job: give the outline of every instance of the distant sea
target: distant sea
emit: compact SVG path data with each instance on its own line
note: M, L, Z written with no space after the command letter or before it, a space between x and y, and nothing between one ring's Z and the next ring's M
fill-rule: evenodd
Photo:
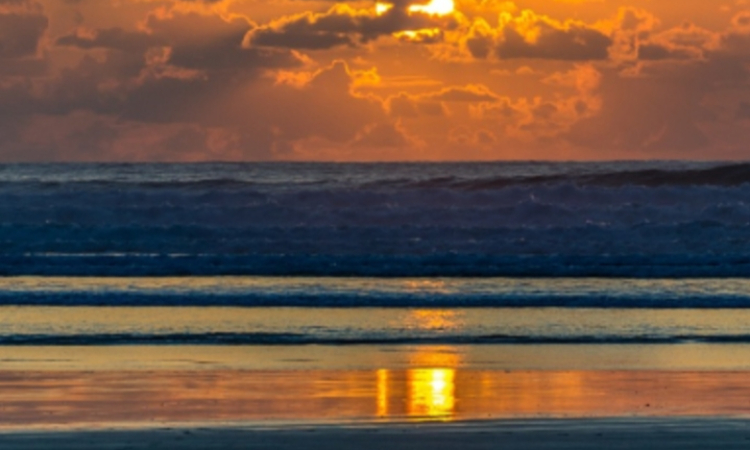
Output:
M624 343L750 343L750 326L711 315L713 310L738 309L737 317L745 317L750 300L750 164L676 162L518 163L333 164L299 163L173 164L28 164L0 165L0 303L4 319L0 324L0 345L180 345L425 344ZM135 323L104 321L41 323L18 312L17 307L63 307L266 308L342 308L362 312L349 322L303 320L299 323L191 319L174 326L145 321ZM660 314L611 315L612 310L649 311L699 308L707 312L684 321ZM414 308L440 310L429 322L415 325L386 317ZM600 310L600 320L587 321L569 313L581 309Z

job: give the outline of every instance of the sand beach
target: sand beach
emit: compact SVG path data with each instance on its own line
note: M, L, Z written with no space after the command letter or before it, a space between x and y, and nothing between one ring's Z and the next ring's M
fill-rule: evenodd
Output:
M0 434L0 448L24 450L69 450L130 449L134 450L160 448L187 450L210 449L276 449L283 450L300 449L313 450L337 448L344 449L378 450L385 448L396 450L493 449L558 449L562 450L587 449L655 449L677 450L717 448L724 449L746 449L750 440L750 421L714 419L684 419L553 420L508 421L453 424L409 424L385 426L373 424L356 427L334 426L283 426L262 428L234 427L197 427L142 429L113 429L4 433Z
M471 346L402 348L404 354L384 359L375 348L358 349L368 366L350 358L356 347L335 356L336 348L312 346L286 349L286 358L269 348L264 362L260 349L223 348L144 348L123 346L107 348L63 347L10 347L0 353L10 369L0 370L0 449L56 450L61 449L313 449L549 449L665 449L746 448L750 439L750 372L722 361L712 368L677 370L668 359L653 358L649 364L630 370L595 368L595 354L621 365L633 347L588 348L591 367L575 369L581 359L539 370L505 362L512 369L500 370L470 359L473 351L502 362L502 355ZM686 361L710 351L710 346L681 345L660 349ZM526 364L553 351L564 352L571 346L558 346L554 349L536 349L520 348ZM252 357L243 368L215 368ZM642 348L642 356L661 354L657 346ZM512 356L513 347L494 350ZM131 363L140 357L142 366L134 370ZM116 362L131 364L131 369L117 366Z

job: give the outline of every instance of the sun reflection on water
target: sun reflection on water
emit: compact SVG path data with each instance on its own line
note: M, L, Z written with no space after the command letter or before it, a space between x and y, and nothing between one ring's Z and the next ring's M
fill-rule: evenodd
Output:
M459 328L459 314L453 311L445 310L412 310L409 314L406 324L409 329L428 330L446 330Z
M388 388L389 380L389 370L381 369L377 371L377 410L376 415L380 418L386 418L389 414L389 392Z
M422 420L452 420L455 413L456 399L456 370L452 368L419 368L407 370L404 378L388 370L382 369L377 371L377 380L376 415L380 418L390 418L405 415L411 419Z
M456 410L457 368L460 362L458 354L454 348L446 346L420 348L410 358L410 369L403 371L381 369L377 371L376 415L380 418L407 417L411 420L453 420Z
M449 420L455 412L455 369L449 368L430 368L426 369L410 369L407 374L408 394L408 415L412 417L439 418Z

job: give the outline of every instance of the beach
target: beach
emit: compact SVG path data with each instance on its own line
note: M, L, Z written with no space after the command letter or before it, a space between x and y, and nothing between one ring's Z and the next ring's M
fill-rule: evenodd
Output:
M750 439L750 420L743 418L750 409L750 373L743 371L489 371L449 368L422 368L387 370L284 370L268 371L152 370L128 371L98 369L92 370L0 372L1 418L0 449L140 449L153 448L200 449L209 448L234 449L451 449L455 448L564 449L663 449L746 448Z
M143 427L196 423L220 426L233 423L270 424L275 422L347 424L417 422L445 423L501 419L651 417L743 417L750 408L750 387L747 382L748 372L613 371L489 371L442 367L401 370L313 371L134 371L6 372L0 374L3 419L2 428L6 430L126 426Z
M332 448L374 450L385 448L395 449L488 449L493 448L516 449L669 449L746 449L750 439L750 421L712 419L698 420L622 420L556 420L486 422L449 425L442 424L416 425L368 425L357 427L307 425L259 428L228 427L220 428L194 427L116 430L0 433L0 448L25 450L70 449L129 449L166 448L192 450L196 449L307 449L312 450Z
M717 358L712 368L703 356L723 347L706 343L656 346L499 346L488 352L486 346L407 346L402 348L305 346L280 349L257 347L20 347L0 349L5 369L0 372L0 449L135 449L156 448L199 449L203 448L292 449L350 448L354 449L545 448L573 449L602 448L655 449L746 448L750 436L750 393L749 372L736 360ZM634 353L640 353L642 365L622 370ZM551 360L548 355L577 352L578 358ZM493 369L489 361L504 362L506 370ZM529 369L546 361L545 369ZM672 361L684 361L680 371Z
M101 306L0 306L8 335L0 353L0 449L203 448L395 448L558 448L744 448L750 435L750 347L741 334L748 311L741 309L473 308L173 307ZM493 326L507 331L502 337L485 334ZM211 281L185 279L184 286Z

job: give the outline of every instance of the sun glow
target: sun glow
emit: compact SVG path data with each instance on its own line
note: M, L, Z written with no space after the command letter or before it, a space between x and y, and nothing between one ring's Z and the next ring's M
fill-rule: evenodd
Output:
M412 369L407 372L408 394L408 415L430 419L441 418L449 421L455 411L455 369L447 368L426 368L424 369Z
M408 41L417 42L423 42L425 43L433 41L440 37L442 32L439 28L433 28L431 29L411 30L407 30L399 32L393 34L396 38Z
M393 5L388 3L382 3L378 2L375 6L375 10L377 15L382 15L389 11L391 9L392 9Z
M453 12L455 8L454 0L432 0L426 4L421 4L411 5L408 10L411 12L419 12L428 14L433 15L445 15L449 14Z
M420 13L432 15L447 15L451 13L455 10L455 4L454 0L432 0L428 3L424 4L415 4L408 7L408 11L411 13ZM393 8L393 4L385 2L376 2L375 7L375 11L377 15L383 15Z

